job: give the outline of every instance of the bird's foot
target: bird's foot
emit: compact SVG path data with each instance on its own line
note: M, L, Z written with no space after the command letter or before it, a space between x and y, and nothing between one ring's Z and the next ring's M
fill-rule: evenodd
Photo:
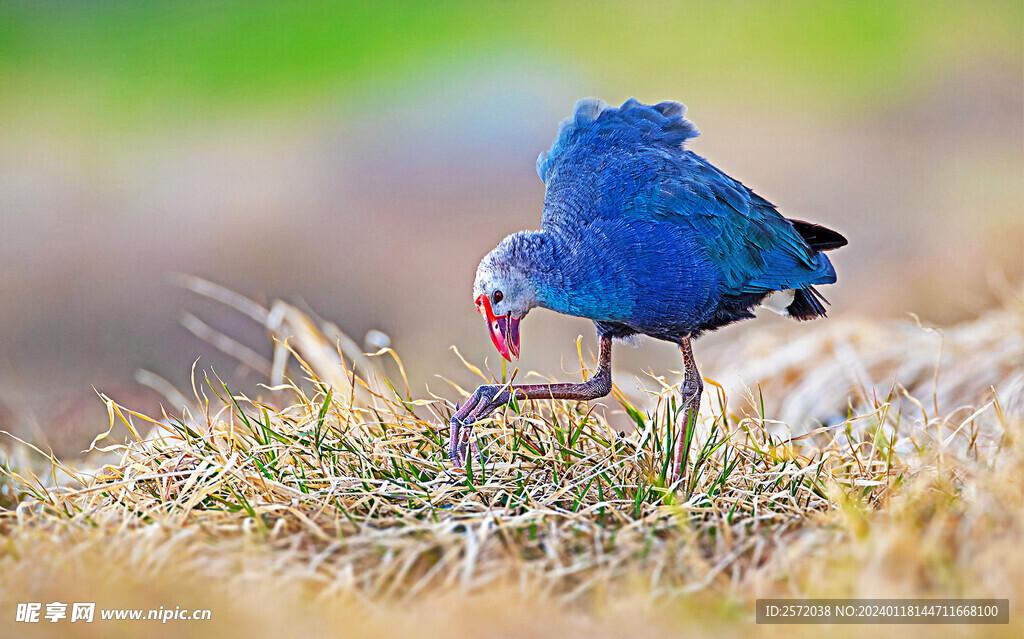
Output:
M498 386L483 385L477 388L462 407L456 406L456 410L450 421L449 458L456 468L461 468L466 461L468 449L472 449L473 456L479 458L483 464L487 459L481 454L477 443L471 437L474 425L508 400L508 392L501 392L502 387Z

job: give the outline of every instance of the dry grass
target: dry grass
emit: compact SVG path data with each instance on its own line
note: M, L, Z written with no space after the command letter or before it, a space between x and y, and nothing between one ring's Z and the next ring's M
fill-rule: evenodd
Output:
M419 636L482 634L600 636L685 634L687 629L726 635L752 628L752 600L759 596L935 596L1010 597L1013 621L1023 612L1021 541L1024 530L1024 444L1019 396L1006 396L1022 378L1024 331L1019 299L994 314L946 332L942 354L966 353L972 366L1003 372L986 395L970 385L961 360L940 362L911 336L935 334L907 323L890 326L851 323L803 327L804 340L769 370L766 357L742 359L764 384L764 396L713 384L689 453L687 479L679 486L666 485L667 451L677 420L676 389L668 382L653 390L645 410L616 393L616 402L638 425L622 437L585 404L540 401L512 407L476 429L487 463L456 472L446 459L448 400L414 396L402 373L386 378L381 360L400 372L398 357L386 350L366 359L340 331L280 302L266 310L214 288L204 289L267 326L277 346L273 360L251 362L268 375L268 385L247 393L231 391L214 376L196 380L190 401L167 390L178 410L155 418L133 412L106 397L112 429L97 438L90 457L71 464L9 446L1 494L9 510L0 515L5 544L0 559L0 590L4 601L97 601L104 607L211 607L215 621L145 628L173 636L227 629L254 635L415 633ZM822 388L820 406L846 408L845 414L791 438L772 396L810 397L807 387ZM852 353L865 378L890 380L884 393L867 383L830 394ZM105 635L139 633L132 622L95 626ZM252 357L227 337L207 334L219 347ZM110 443L119 424L132 434L125 443ZM903 351L872 350L865 335Z

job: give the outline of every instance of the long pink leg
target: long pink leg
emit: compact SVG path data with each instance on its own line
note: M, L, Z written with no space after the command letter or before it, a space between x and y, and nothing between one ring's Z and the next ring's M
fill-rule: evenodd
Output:
M684 338L679 344L684 363L684 375L681 392L685 408L684 421L679 433L675 448L672 480L674 482L684 477L684 464L687 451L686 444L689 432L695 425L703 387L703 383L693 355L689 338Z

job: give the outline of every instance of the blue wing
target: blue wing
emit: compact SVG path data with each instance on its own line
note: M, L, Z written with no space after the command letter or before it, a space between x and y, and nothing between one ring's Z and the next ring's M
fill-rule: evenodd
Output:
M761 293L835 282L835 271L826 256L810 247L795 228L773 205L684 147L685 142L699 134L685 115L685 106L671 101L648 107L631 98L617 109L591 98L577 103L573 117L563 121L552 147L537 160L538 173L547 186L542 228L588 225L599 219L608 220L626 216L672 225L684 230L689 240L701 248L708 262L718 268L724 294Z
M826 255L811 248L790 222L770 203L688 150L673 163L672 170L659 175L657 188L647 202L633 210L642 214L658 216L693 229L711 261L721 269L727 289L731 292L755 293L806 287L811 285L833 283L837 275Z

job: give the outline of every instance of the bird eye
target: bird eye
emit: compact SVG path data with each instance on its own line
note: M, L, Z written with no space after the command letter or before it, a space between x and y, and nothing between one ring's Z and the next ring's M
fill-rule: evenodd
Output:
M498 290L493 293L492 297L493 303L497 304L497 303L501 302L504 296L503 295L502 291Z

